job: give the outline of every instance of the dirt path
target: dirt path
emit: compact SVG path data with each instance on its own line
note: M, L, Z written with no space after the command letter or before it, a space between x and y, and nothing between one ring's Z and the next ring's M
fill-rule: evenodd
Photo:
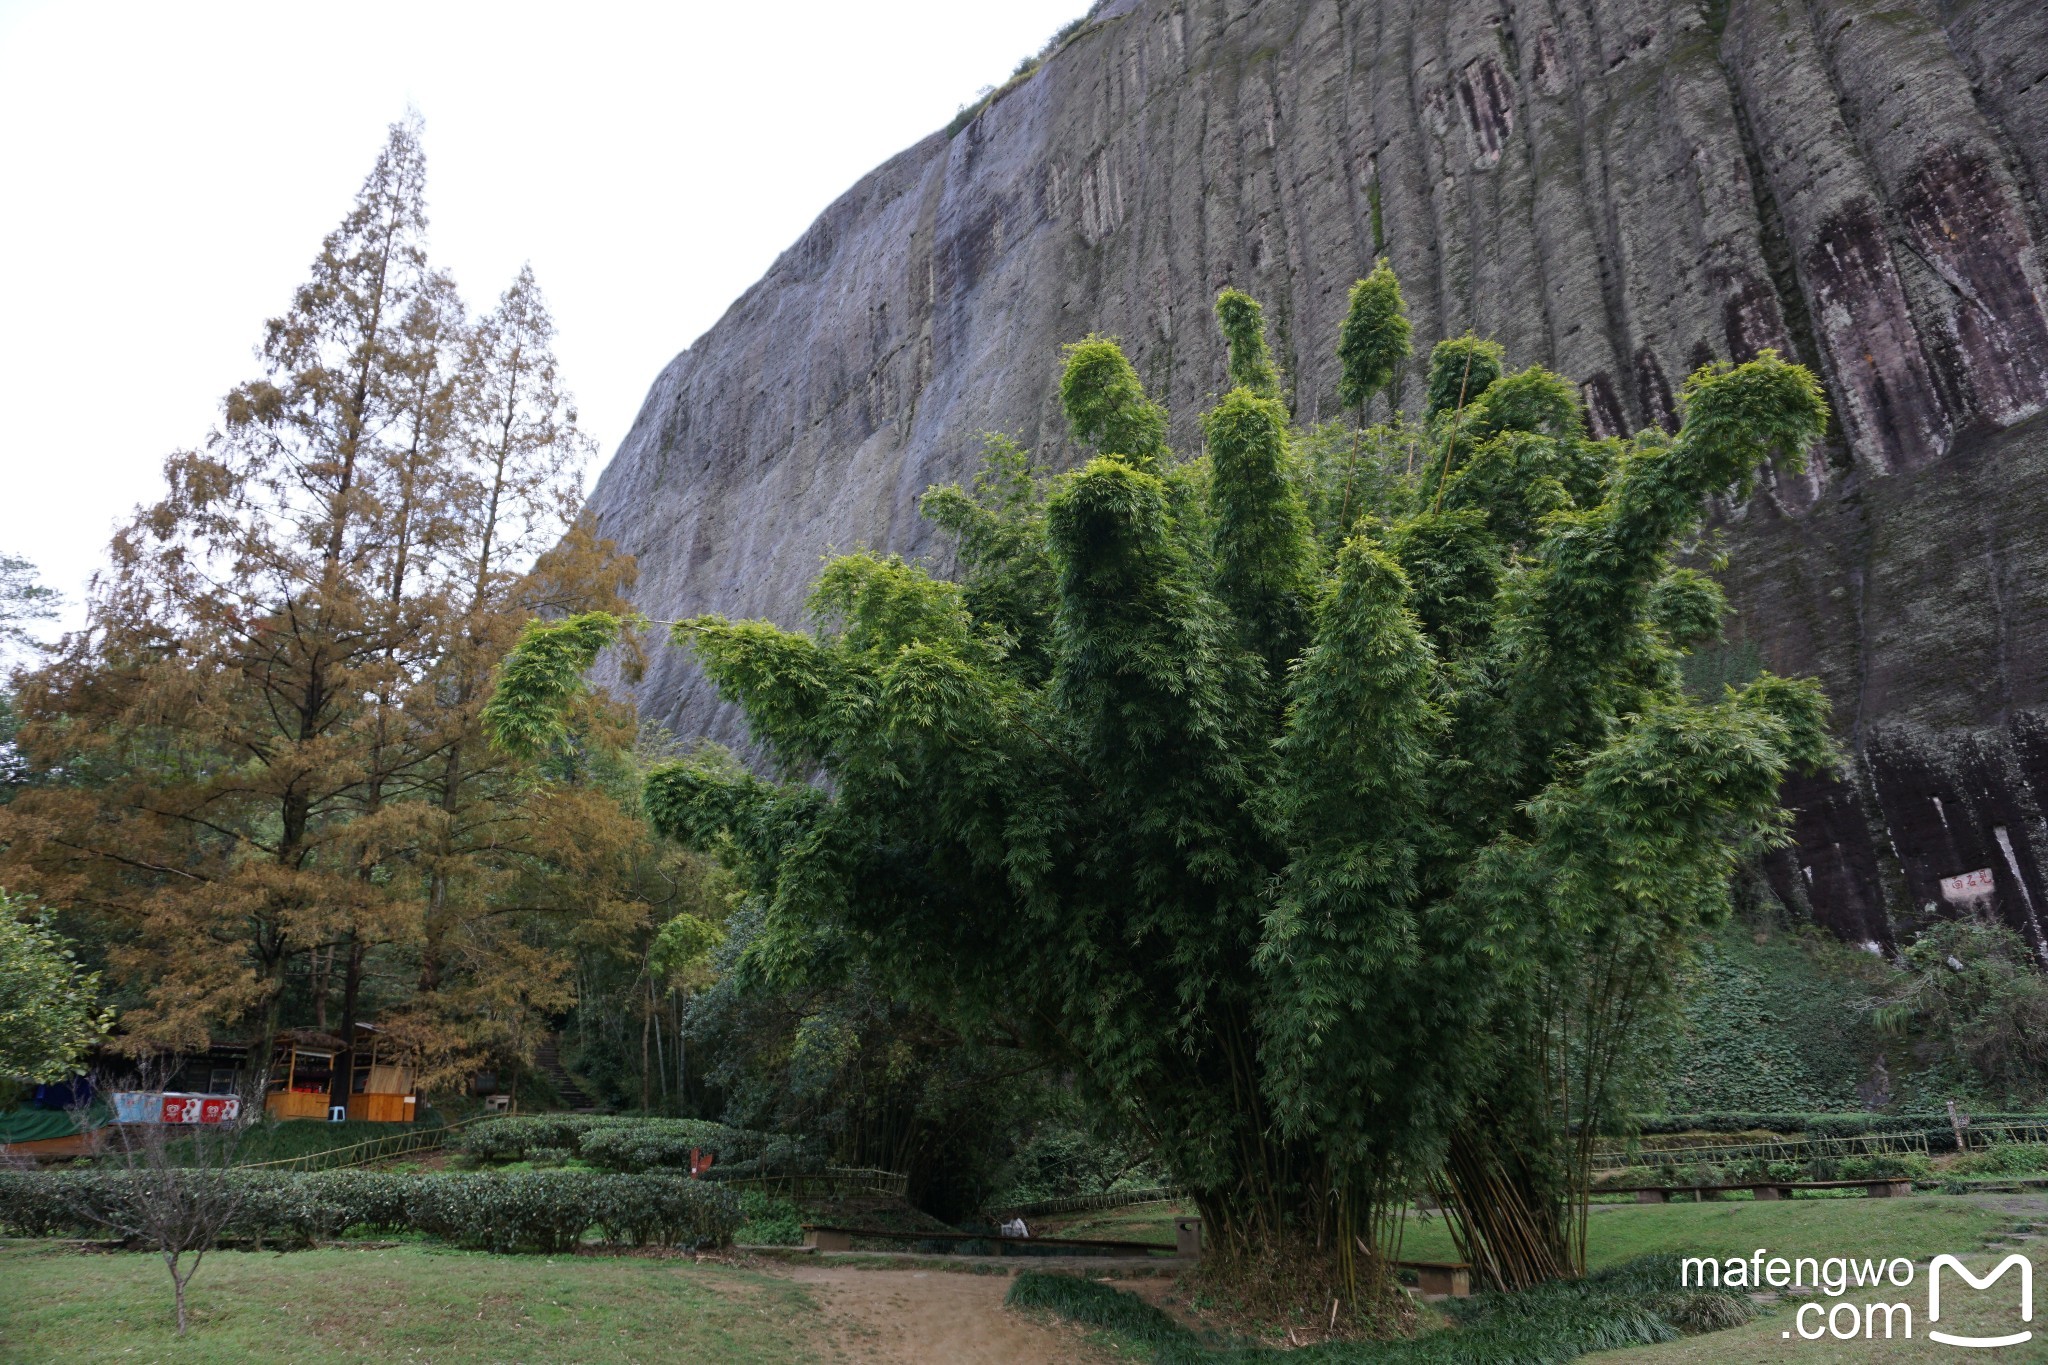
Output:
M790 1267L789 1278L809 1288L819 1301L827 1325L826 1359L851 1365L1095 1365L1109 1358L1089 1346L1078 1329L1032 1321L1002 1307L1011 1282L1008 1275L916 1270L889 1270L829 1265Z

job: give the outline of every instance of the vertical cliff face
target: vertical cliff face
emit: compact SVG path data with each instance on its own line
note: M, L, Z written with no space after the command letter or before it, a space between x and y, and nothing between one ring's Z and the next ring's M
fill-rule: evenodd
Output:
M1577 379L1596 431L1675 425L1682 378L1701 363L1777 347L1820 370L1839 419L1827 451L1721 518L1737 606L1722 664L1819 673L1856 759L1842 779L1798 784L1798 844L1773 864L1779 891L1846 935L1880 942L1929 908L1987 900L2042 947L2048 777L2048 308L2040 188L2048 174L2048 7L2035 0L1472 0L1105 0L1069 41L952 136L935 134L878 169L836 202L714 328L666 367L592 500L603 530L641 558L643 607L658 618L706 610L794 621L821 554L862 545L943 556L913 507L925 486L969 474L984 430L1010 432L1055 466L1073 459L1053 394L1059 345L1095 330L1118 335L1192 450L1196 416L1225 380L1209 302L1228 283L1264 298L1300 420L1337 415L1334 339L1350 283L1384 253L1401 273L1422 344L1471 328ZM742 738L683 656L665 653L638 689L646 713L682 733Z

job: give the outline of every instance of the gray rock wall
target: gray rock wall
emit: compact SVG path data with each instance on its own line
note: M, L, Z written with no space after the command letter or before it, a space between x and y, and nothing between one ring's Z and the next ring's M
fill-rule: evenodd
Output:
M1682 378L1700 363L1776 346L1820 370L1839 422L1809 474L1779 478L1723 520L1737 607L1728 657L1825 678L1856 760L1841 780L1797 784L1798 844L1774 863L1779 890L1849 937L1885 941L1928 907L1984 899L2041 944L2038 851L2048 847L2048 599L2048 314L2040 188L2048 171L2048 6L2037 0L1708 0L1460 0L1107 0L1057 53L951 137L936 133L879 168L833 205L719 323L665 368L592 500L603 530L641 558L641 605L659 619L710 610L794 622L821 555L862 545L943 557L913 506L924 487L970 474L984 429L1010 432L1055 465L1073 459L1053 395L1059 346L1094 330L1119 335L1188 448L1225 367L1209 304L1226 283L1265 299L1301 420L1336 415L1334 340L1350 283L1385 253L1402 275L1422 345L1470 327L1577 379L1596 430L1674 424ZM663 652L637 690L646 714L681 733L744 738L681 654Z

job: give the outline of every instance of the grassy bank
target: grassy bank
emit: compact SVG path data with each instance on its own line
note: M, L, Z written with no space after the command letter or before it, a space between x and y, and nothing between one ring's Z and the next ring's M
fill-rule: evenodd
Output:
M1552 1365L1581 1358L1677 1365L1729 1361L1841 1361L1927 1358L1926 1322L1917 1320L1914 1340L1842 1343L1797 1339L1796 1304L1777 1307L1757 1322L1742 1323L1748 1305L1728 1306L1677 1293L1675 1256L1748 1257L1761 1247L1778 1256L1903 1256L1921 1265L1939 1253L1970 1253L2017 1218L1958 1197L1928 1196L1894 1199L1831 1199L1600 1206L1593 1212L1588 1251L1595 1277L1585 1284L1443 1305L1457 1325L1408 1342L1312 1345L1285 1358L1342 1365L1466 1365ZM1258 1347L1224 1348L1218 1340L1109 1285L1061 1276L1021 1276L1012 1302L1090 1327L1121 1354L1161 1365L1231 1365L1280 1359L1278 1352ZM1953 1331L1987 1333L2016 1314L2017 1285L2008 1283L1994 1293L1959 1294L1941 1326ZM1441 1220L1410 1223L1402 1254L1409 1259L1449 1259L1455 1254ZM1879 1296L1925 1313L1925 1279ZM2014 1359L2048 1361L2048 1333L2010 1356ZM1140 1210L1130 1210L1118 1231L1145 1236ZM1987 1269L1993 1258L1967 1254L1969 1264Z
M1652 1254L1748 1256L1760 1245L1789 1254L1842 1254L1884 1246L1890 1254L1917 1259L1968 1249L2007 1220L1965 1199L1933 1195L1894 1199L1837 1198L1772 1201L1735 1200L1657 1205L1595 1205L1588 1240L1589 1268L1596 1270ZM1040 1235L1064 1237L1098 1236L1172 1244L1172 1216L1182 1206L1161 1204L1086 1216ZM1412 1260L1452 1260L1457 1254L1442 1218L1411 1215L1403 1239L1401 1257Z
M1769 1247L1774 1254L1817 1256L1884 1253L1916 1259L1972 1248L2007 1219L1966 1200L1943 1195L1890 1199L1813 1199L1595 1206L1588 1236L1588 1267L1595 1270L1646 1255L1666 1252L1696 1256L1749 1256L1757 1247ZM1442 1219L1423 1223L1410 1219L1401 1252L1406 1259L1450 1259L1456 1254Z
M1974 1356L2008 1365L2041 1365L2048 1360L2048 1332L2043 1332L2037 1284L2033 1341L2017 1346L1979 1352L1935 1344L1927 1338L1925 1268L1921 1266L1912 1285L1878 1295L1851 1293L1841 1301L1861 1305L1880 1300L1908 1305L1914 1313L1911 1340L1901 1330L1886 1340L1880 1318L1869 1339L1838 1341L1826 1335L1815 1341L1799 1337L1795 1304L1782 1305L1758 1321L1720 1333L1656 1345L1584 1356L1585 1365L1857 1365L1967 1359ZM2020 1322L2018 1277L2010 1271L1989 1289L1979 1292L1945 1279L1941 1330L1960 1335L1999 1336L2029 1325ZM1982 1274L1996 1264L2001 1255L1963 1255L1964 1263ZM1821 1330L1814 1314L1808 1314L1807 1331ZM2043 1264L2039 1251L2034 1256L2037 1270Z
M153 1256L70 1253L46 1242L0 1246L0 1362L143 1360L170 1362L432 1360L443 1365L490 1361L659 1361L782 1362L809 1359L817 1309L806 1292L784 1279L679 1260L638 1257L495 1256L420 1248L314 1251L286 1255L220 1252L208 1257L192 1287L194 1329L184 1341L175 1336L168 1277Z

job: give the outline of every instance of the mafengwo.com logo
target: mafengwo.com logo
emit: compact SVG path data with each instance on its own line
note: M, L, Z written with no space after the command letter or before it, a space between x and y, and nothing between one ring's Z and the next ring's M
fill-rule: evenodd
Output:
M1952 1347L1991 1348L2021 1345L2033 1339L2033 1267L2029 1258L2016 1252L2005 1257L1984 1274L1976 1274L1953 1255L1938 1255L1929 1263L1925 1276L1924 1317L1916 1323L1914 1303L1921 1296L1908 1293L1920 1277L1919 1268L1908 1258L1778 1257L1761 1248L1748 1259L1683 1258L1680 1269L1680 1287L1805 1292L1822 1296L1800 1304L1794 1314L1794 1325L1781 1333L1784 1338L1850 1340L1915 1339L1917 1324L1927 1340ZM1960 1291L1986 1291L2016 1270L2019 1289L2017 1321L2009 1320L1997 1330L1951 1331L1942 1328L1944 1305L1954 1326ZM1896 1294L1898 1302L1876 1301Z

